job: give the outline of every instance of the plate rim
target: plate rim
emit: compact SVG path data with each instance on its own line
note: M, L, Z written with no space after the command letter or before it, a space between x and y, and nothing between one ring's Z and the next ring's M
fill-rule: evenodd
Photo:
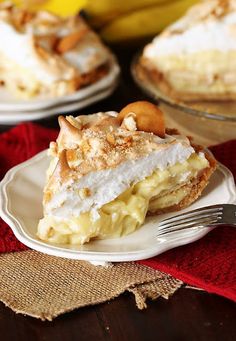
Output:
M72 250L62 248L58 246L34 239L27 234L19 221L8 210L8 204L9 202L7 194L7 186L11 183L18 171L23 169L47 157L47 148L31 158L11 168L5 175L0 184L0 194L1 198L0 205L0 217L9 225L17 239L30 248L34 250L54 256L72 259L100 262L110 262L132 261L150 258L178 246L185 245L200 239L213 229L211 228L206 228L202 230L198 230L196 234L190 232L189 230L190 239L180 238L174 238L175 242L171 241L171 246L167 245L158 252L156 246L161 244L157 243L152 247L146 249L124 252L124 254L120 252L105 252ZM228 184L228 190L230 195L230 199L228 203L236 203L236 189L233 176L230 170L219 162L218 169L224 176Z
M112 84L111 84L106 88L99 92L95 93L91 96L87 97L82 100L78 101L68 102L64 104L62 103L44 110L38 110L30 112L31 111L25 112L17 112L5 113L5 115L0 116L0 124L11 125L24 121L36 121L40 119L45 119L59 114L64 113L70 112L76 110L80 110L88 106L98 102L109 96L113 93L116 88L118 84L118 79Z

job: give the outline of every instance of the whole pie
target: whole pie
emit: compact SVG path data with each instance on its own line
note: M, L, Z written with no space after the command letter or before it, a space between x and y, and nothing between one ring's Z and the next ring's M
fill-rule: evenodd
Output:
M151 79L157 84L161 91L169 96L177 99L186 101L197 100L225 100L236 99L236 0L205 0L194 6L179 20L166 29L149 44L145 48L141 60L143 68Z
M98 37L90 28L79 15L67 18L61 18L51 13L44 11L40 11L33 13L17 7L8 2L2 2L0 6L0 82L15 95L18 97L32 97L38 95L43 95L49 97L62 96L73 92L85 86L93 83L106 75L109 70L111 58L111 54Z
M200 196L216 166L216 160L199 146L194 146L189 138L172 129L165 129L163 115L161 111L152 103L140 101L129 104L119 113L113 111L107 112L100 112L92 115L75 117L71 116L59 116L60 132L56 142L51 142L49 152L52 158L48 171L43 200L44 216L39 222L38 231L38 236L41 240L57 243L82 244L94 238L104 238L119 237L133 232L143 224L147 214L158 214L171 211L179 210L191 204Z

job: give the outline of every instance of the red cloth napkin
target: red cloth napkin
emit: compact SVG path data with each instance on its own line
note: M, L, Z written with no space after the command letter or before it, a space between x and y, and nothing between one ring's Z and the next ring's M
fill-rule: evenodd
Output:
M168 273L190 285L194 285L207 291L221 295L236 301L236 228L225 227L216 229L200 240L196 242L180 247L176 248L156 257L138 262ZM34 124L30 123L20 125L6 133L0 134L0 178L2 178L8 169L21 162L27 159L44 149L48 147L50 141L55 139L58 132L54 130L43 128ZM230 169L236 178L236 159L235 155L236 147L236 139L211 148L216 158ZM0 253L24 250L28 249L16 239L8 226L0 218Z

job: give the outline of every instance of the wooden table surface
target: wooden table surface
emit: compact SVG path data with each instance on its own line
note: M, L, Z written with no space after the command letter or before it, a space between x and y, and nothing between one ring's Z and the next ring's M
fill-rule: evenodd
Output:
M29 340L61 341L86 340L150 340L199 341L203 340L212 341L223 341L236 340L236 305L227 299L201 291L182 288L168 300L160 299L148 302L148 308L142 312L136 308L134 298L131 293L126 293L110 302L95 306L83 308L56 318L53 322L45 322L15 313L0 303L0 341ZM129 73L130 60L135 50L126 47L116 51L122 68L122 74L120 85L111 97L80 111L80 113L90 113L108 110L119 110L126 104L135 100L148 99L134 84ZM39 124L49 127L57 127L57 118L38 121ZM10 127L0 125L0 131L7 131Z

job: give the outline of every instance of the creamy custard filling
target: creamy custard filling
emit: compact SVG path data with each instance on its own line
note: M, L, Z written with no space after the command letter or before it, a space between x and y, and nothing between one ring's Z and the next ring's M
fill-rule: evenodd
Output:
M65 219L56 217L52 215L47 215L40 221L38 229L38 237L43 240L56 243L82 244L88 241L92 238L113 238L128 234L134 231L143 224L147 211L156 211L164 207L168 207L179 203L187 195L184 185L190 183L203 170L210 165L202 153L193 153L188 159L183 162L179 162L163 170L157 169L149 176L135 184L131 186L111 202L107 203L97 210L97 217L90 211L82 213L78 216L71 216ZM174 196L169 193L176 191Z
M203 55L201 52L196 53L175 55L157 56L152 59L151 63L153 67L158 69L160 73L164 74L165 78L171 86L179 92L183 91L188 93L205 93L207 88L207 93L215 93L236 92L236 78L235 74L236 70L236 51L222 52L214 50L212 51L205 51ZM211 63L213 59L215 63ZM189 85L191 81L191 88Z

